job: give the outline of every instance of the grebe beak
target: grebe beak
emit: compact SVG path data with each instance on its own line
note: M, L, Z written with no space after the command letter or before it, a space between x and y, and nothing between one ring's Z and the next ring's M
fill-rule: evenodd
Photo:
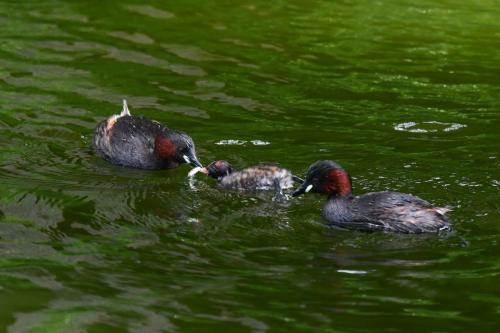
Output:
M298 188L298 189L293 192L292 196L295 197L299 196L310 191L313 187L314 186L306 181Z
M183 160L184 158L185 162L195 167L203 168L203 166L198 160L196 156L191 156L183 155Z

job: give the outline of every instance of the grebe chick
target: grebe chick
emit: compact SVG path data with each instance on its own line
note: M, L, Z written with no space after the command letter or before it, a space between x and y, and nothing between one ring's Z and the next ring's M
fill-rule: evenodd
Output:
M189 174L193 175L197 172L201 172L218 180L220 185L225 189L246 191L269 190L275 190L276 193L275 200L282 201L287 199L283 191L285 189L293 188L294 181L301 181L301 179L292 175L290 170L271 164L260 164L248 167L241 170L234 170L230 164L224 160L219 160L213 162L206 167L198 170L193 169Z

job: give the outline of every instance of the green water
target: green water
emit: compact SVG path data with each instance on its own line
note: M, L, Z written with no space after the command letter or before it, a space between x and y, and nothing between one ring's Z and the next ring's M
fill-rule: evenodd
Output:
M193 1L125 1L1 1L0 11L0 332L494 332L500 327L500 171L500 7L498 1ZM89 148L95 123L121 110L121 98L126 98L132 111L191 133L203 164L221 157L240 167L266 161L277 162L300 174L317 159L334 159L352 173L355 193L390 189L413 193L438 205L451 205L456 233L448 236L410 236L348 232L327 228L319 215L324 198L313 194L281 204L271 202L271 197L222 192L213 181L202 177L187 181L188 166L168 171L138 171L112 166L92 154Z

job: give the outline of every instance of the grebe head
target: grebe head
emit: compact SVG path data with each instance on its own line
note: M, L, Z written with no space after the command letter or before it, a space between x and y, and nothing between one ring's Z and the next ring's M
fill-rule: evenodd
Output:
M349 175L341 166L334 162L329 160L319 161L312 164L307 171L306 178L299 188L294 191L293 196L298 196L305 193L312 192L336 196L346 196L350 195L352 190L351 181Z
M160 157L172 160L180 164L187 163L195 167L202 167L202 166L197 157L194 143L191 137L185 133L178 131L170 131L167 135L161 134L156 137L155 142L155 151Z
M233 172L232 166L227 161L223 160L217 160L208 165L203 172L204 173L214 178L219 179L219 180Z

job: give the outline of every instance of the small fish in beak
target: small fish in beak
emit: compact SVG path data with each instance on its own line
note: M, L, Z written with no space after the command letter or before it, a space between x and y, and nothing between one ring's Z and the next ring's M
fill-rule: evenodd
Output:
M199 172L204 173L202 174L208 175L208 171L206 167L194 167L193 170L192 168L188 174L188 177L192 177Z

